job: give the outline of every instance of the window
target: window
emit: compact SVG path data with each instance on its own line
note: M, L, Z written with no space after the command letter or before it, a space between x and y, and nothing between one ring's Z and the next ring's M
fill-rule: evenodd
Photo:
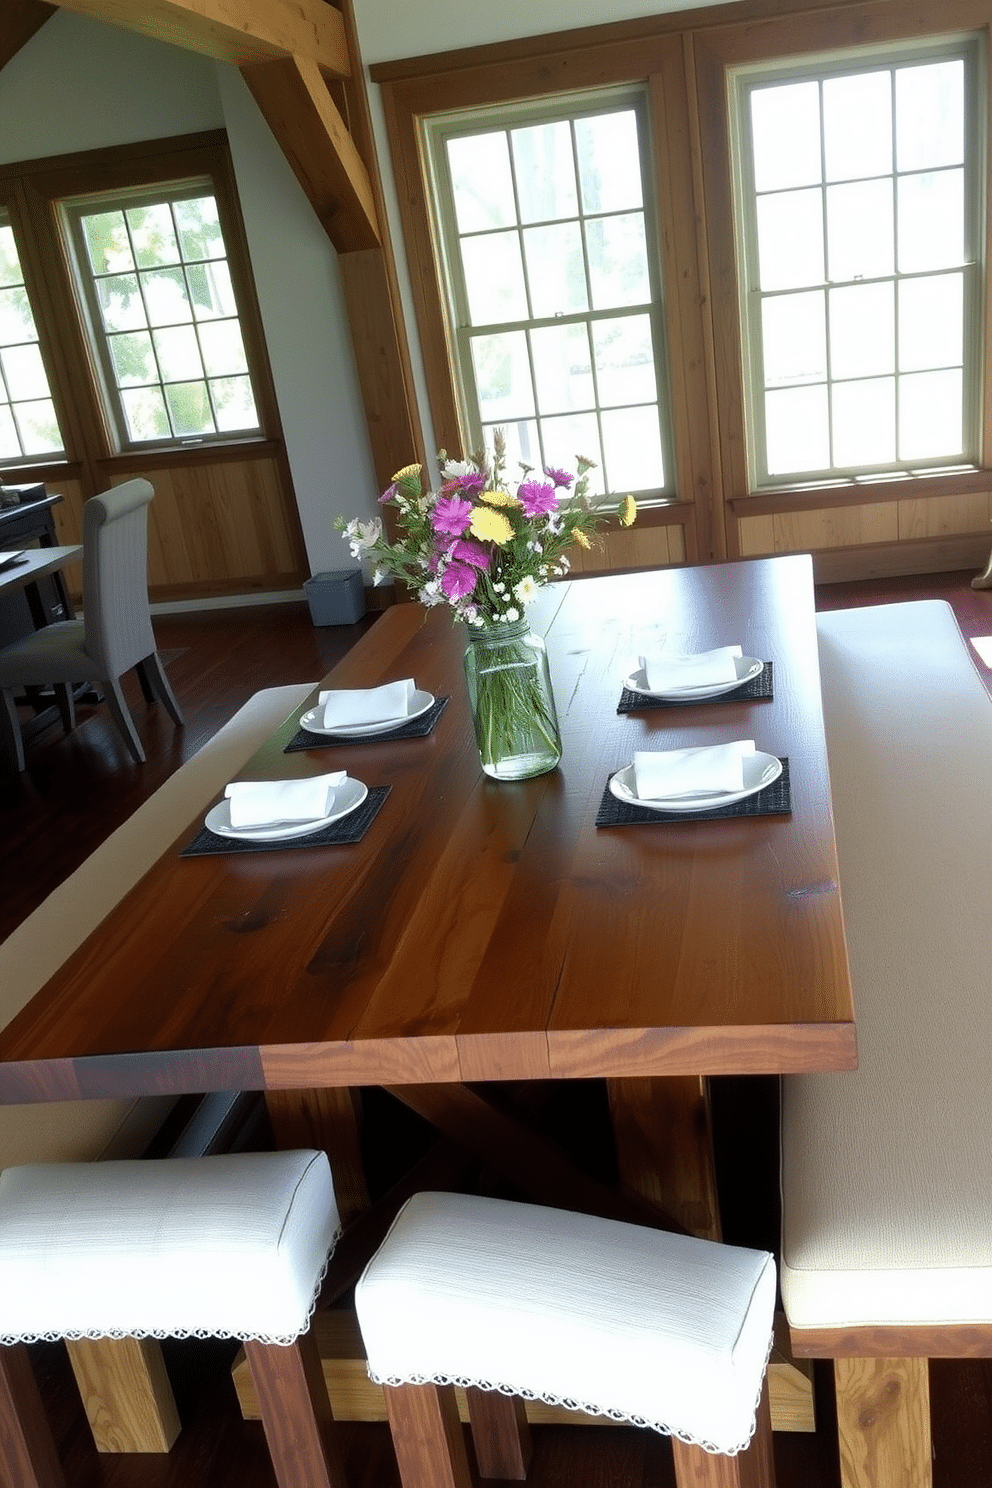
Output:
M134 192L63 202L62 209L87 324L102 376L103 391L121 449L149 444L200 442L259 432L260 424L216 201L209 180L195 180Z
M752 488L789 482L909 474L980 464L981 260L977 42L929 43L925 55L904 50L879 58L842 58L770 72L741 71L735 77L740 254Z
M436 231L440 244L461 416L472 449L490 445L495 427L506 432L509 459L535 467L572 465L578 453L596 461L598 489L655 496L671 493L673 480L660 279L648 182L644 97L629 91L624 94L591 95L429 118L422 126L432 171Z
M58 458L64 454L64 445L39 344L38 334L11 225L5 213L0 208L0 461L9 466L44 458Z

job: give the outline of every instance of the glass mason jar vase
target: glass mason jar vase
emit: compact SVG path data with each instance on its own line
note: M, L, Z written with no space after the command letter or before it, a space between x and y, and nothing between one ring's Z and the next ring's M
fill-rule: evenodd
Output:
M525 620L470 629L463 663L476 738L484 773L497 780L518 780L554 770L561 757L561 740L544 639L531 633Z

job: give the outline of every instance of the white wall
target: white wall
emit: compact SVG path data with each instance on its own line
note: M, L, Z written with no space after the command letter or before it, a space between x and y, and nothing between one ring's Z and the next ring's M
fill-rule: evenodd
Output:
M366 516L376 509L377 491L338 275L336 255L236 69L61 9L0 73L0 161L9 162L226 127L236 172L254 273L294 484L312 572L351 566L347 551L331 524L335 513Z

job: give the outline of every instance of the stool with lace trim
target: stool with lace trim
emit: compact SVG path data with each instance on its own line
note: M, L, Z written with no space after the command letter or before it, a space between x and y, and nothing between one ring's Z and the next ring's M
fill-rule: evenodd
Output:
M8 1168L0 1176L0 1482L7 1488L64 1488L64 1478L25 1346L43 1339L206 1336L243 1339L279 1488L344 1488L322 1368L308 1325L340 1226L328 1160L322 1151L235 1153L188 1159L28 1165Z
M718 1488L774 1488L774 1471L765 1374L771 1343L776 1274L772 1255L644 1227L536 1206L469 1195L420 1193L407 1202L357 1284L356 1306L371 1378L383 1386L403 1488L467 1488L471 1481L453 1386L465 1387L480 1476L526 1479L529 1444L522 1400L535 1399L657 1430L672 1437L677 1483Z

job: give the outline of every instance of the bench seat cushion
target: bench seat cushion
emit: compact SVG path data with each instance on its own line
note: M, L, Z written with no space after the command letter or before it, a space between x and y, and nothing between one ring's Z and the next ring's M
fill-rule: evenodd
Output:
M471 1195L420 1193L407 1202L356 1288L356 1306L372 1378L386 1384L434 1382L478 1386L652 1427L715 1451L734 1455L750 1441L770 1344L776 1268L769 1254L584 1215Z
M782 1155L783 1222L781 1284L786 1312L792 1329L992 1322L992 972L988 958L992 901L992 705L948 605L930 601L820 614L818 622L824 708L846 928L857 1019L859 1064L857 1072L786 1077L783 1082Z

